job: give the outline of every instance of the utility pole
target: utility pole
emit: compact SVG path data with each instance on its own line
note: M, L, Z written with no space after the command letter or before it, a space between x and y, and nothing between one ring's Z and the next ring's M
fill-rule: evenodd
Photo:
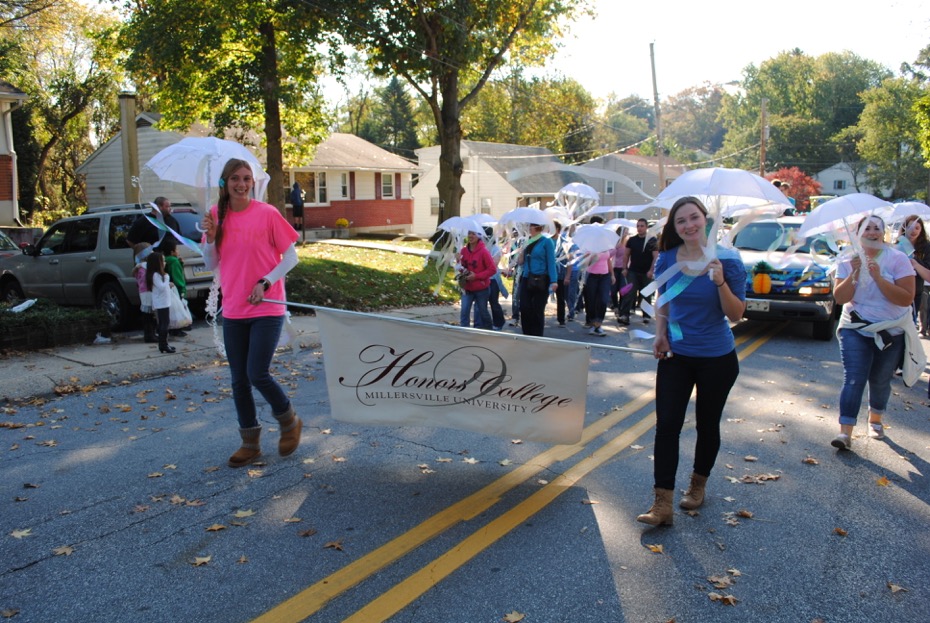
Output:
M760 163L759 176L765 177L766 159L766 149L769 130L767 123L767 113L766 109L767 103L767 98L762 98L761 103L761 120L760 157Z
M660 114L660 106L658 94L655 66L654 43L649 43L650 51L654 97L654 111L656 128L658 145L657 153L658 157L658 193L665 189L664 159L664 145Z

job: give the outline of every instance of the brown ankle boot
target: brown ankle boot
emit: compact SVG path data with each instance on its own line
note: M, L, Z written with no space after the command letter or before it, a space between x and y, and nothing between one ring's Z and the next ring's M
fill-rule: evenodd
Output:
M652 506L648 512L637 516L637 521L655 526L664 525L672 525L674 513L672 506L673 490L667 489L655 488L655 500Z
M280 456L285 457L293 453L297 448L299 444L302 427L302 421L297 417L292 404L285 413L273 416L278 420L280 427L280 435L278 451Z
M707 476L702 476L692 472L689 488L679 502L679 506L684 509L693 510L698 508L703 505L705 494L705 488L707 480Z
M239 430L242 441L241 447L229 458L228 463L229 467L238 468L250 464L258 458L261 454L259 442L261 430L261 426L250 428L240 428Z

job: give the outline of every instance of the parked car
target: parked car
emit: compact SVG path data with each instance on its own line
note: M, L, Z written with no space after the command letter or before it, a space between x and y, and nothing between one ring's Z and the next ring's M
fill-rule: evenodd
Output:
M59 220L46 231L35 245L28 245L17 255L0 259L0 300L11 302L27 298L46 298L63 305L95 306L109 313L113 330L126 328L139 305L139 292L132 270L134 266L133 254L125 239L134 220L152 208L135 204L91 208L82 215ZM204 307L214 274L205 268L203 258L193 250L179 245L179 255L184 261L188 300L194 311ZM172 209L184 236L198 241L201 235L195 226L202 218L194 209L183 206Z
M832 279L828 273L835 252L824 239L808 239L791 254L785 253L795 242L792 233L800 228L805 217L783 217L754 221L738 232L733 242L739 251L746 268L748 277L745 318L760 320L788 320L812 323L814 339L829 341L833 337L840 308L834 303ZM811 244L816 252L811 255Z
M7 234L0 230L0 258L2 258L20 254L21 252L20 248Z

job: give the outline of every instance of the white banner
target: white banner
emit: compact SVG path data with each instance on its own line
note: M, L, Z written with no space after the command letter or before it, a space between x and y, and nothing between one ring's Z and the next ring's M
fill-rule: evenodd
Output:
M589 345L524 338L494 332L462 329L336 310L317 308L329 397L334 418L342 421L370 425L443 427L503 437L570 445L580 440L584 421L589 355Z

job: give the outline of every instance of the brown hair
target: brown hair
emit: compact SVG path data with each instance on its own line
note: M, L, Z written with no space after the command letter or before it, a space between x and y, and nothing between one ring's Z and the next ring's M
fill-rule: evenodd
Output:
M694 204L706 217L708 213L707 209L700 200L692 196L687 196L678 199L673 205L669 213L658 242L658 249L661 251L667 251L682 244L683 241L677 232L674 224L674 220L678 210L685 204Z
M229 208L230 197L227 185L229 176L237 170L244 167L252 171L251 166L247 161L240 159L229 159L223 168L220 179L217 207L217 218L215 240L216 248L219 250L223 235L223 231L222 226Z

